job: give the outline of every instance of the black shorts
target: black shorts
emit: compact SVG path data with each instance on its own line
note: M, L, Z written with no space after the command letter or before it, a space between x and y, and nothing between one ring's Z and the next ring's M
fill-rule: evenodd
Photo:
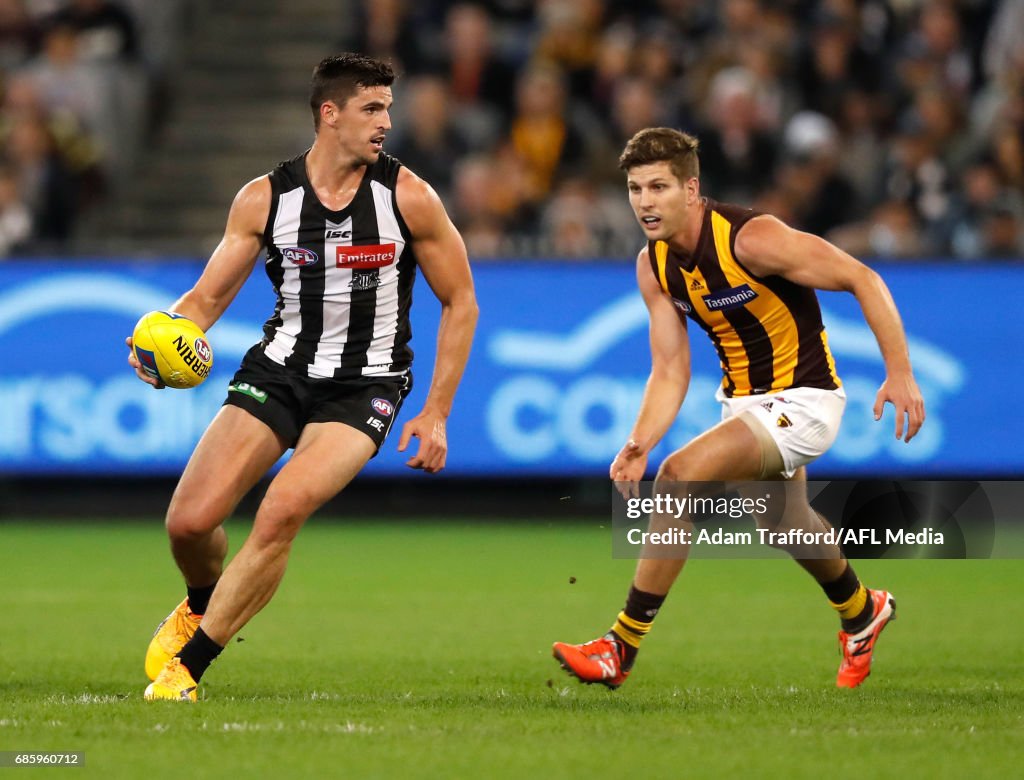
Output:
M242 408L266 424L287 442L289 447L294 447L304 426L309 423L340 422L366 433L374 442L378 450L387 436L403 402L412 387L412 372L397 376L374 377L370 376L347 379L314 378L302 375L269 359L263 352L262 345L258 344L247 352L229 387L225 403Z

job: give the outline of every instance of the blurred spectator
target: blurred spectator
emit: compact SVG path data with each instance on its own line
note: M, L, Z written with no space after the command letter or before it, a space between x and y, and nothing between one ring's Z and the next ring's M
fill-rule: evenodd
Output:
M410 3L405 0L362 0L356 5L352 29L354 34L351 40L346 42L343 48L359 51L369 56L390 61L401 72L416 72L422 69L425 57L422 44L424 30L417 27L417 20L411 12Z
M709 99L709 127L699 134L701 174L708 192L718 200L748 202L770 183L776 159L776 145L774 139L760 128L755 90L756 83L749 71L738 66L720 71L711 81Z
M399 102L407 120L395 124L394 137L388 140L389 152L393 154L412 170L429 182L447 200L452 184L452 161L460 158L469 151L469 144L463 137L450 106L450 97L447 84L439 76L422 75L412 77L397 86L405 92Z
M78 33L78 54L84 62L108 63L118 60L137 60L139 52L135 20L128 11L120 5L109 0L69 0L68 5L55 14L54 23L71 27Z
M95 75L90 77L102 81L106 103L102 108L106 116L91 119L90 126L106 146L105 166L115 183L134 168L145 127L146 92L147 86L145 74L139 59L138 36L133 15L121 5L110 0L68 0L68 5L54 15L50 23L55 28L67 27L75 31L75 56L81 67L91 67Z
M754 41L751 46L739 54L740 63L754 78L758 125L763 130L770 132L779 132L784 124L786 117L790 116L800 104L796 88L787 82L783 76L787 58L783 50L772 42L766 36Z
M913 93L924 87L934 84L962 100L969 96L974 79L974 64L970 53L963 45L961 22L955 5L949 0L930 0L919 5L916 27L903 44L903 56L899 71L904 87Z
M878 173L882 168L886 154L886 148L879 128L878 113L880 109L875 101L866 93L854 90L846 92L841 104L838 128L841 134L839 168L857 192L857 210L863 213L872 202L878 187Z
M22 0L0 0L0 69L7 70L15 68L34 55L39 45L40 30L34 19L26 11Z
M997 235L1001 217L1008 215L1010 219L1019 218L1023 206L1021 194L1004 187L997 167L991 158L983 158L971 164L963 173L949 218L949 231L944 249L956 257L964 259L974 259L990 256L994 253L1007 256L1015 253L1005 249L1016 245L1016 238L1012 241L998 240L993 243L989 225L994 224Z
M943 231L942 221L949 211L951 199L951 172L939 154L939 148L918 116L912 113L904 118L898 133L890 147L884 175L883 192L886 199L901 201L908 205L929 235L924 239L931 248L938 242L934 233Z
M798 220L797 205L791 192L781 187L764 190L749 204L753 210L772 215L789 225L796 225Z
M584 158L586 139L571 115L564 76L556 67L546 64L535 64L526 69L520 76L516 89L516 112L512 119L509 136L510 144L525 166L527 175L529 199L534 202L541 200L550 192L555 174L566 173Z
M1024 0L1001 0L993 17L982 55L985 73L990 80L997 81L1012 73L1019 75L1024 74L1024 35L1021 34L1024 29Z
M645 127L660 126L670 123L672 118L666 112L664 101L650 81L637 77L621 79L615 90L611 116L612 137L616 149L620 150L634 134Z
M514 69L495 52L491 19L486 10L477 5L469 3L457 3L450 8L445 19L443 46L432 67L450 86L457 123L469 137L474 148L483 148L500 137L503 124L511 116L515 92L516 75Z
M589 92L584 98L601 114L608 115L617 84L631 73L634 50L636 46L636 33L630 24L618 23L608 28L599 43L590 82Z
M118 147L117 117L115 109L114 91L110 82L96 65L84 61L79 55L79 40L77 30L67 23L55 22L45 33L42 52L18 73L31 83L46 110L56 114L65 112L98 139L105 162L109 162L109 157Z
M995 128L991 145L993 156L999 168L1001 176L1008 186L1019 192L1024 192L1024 121L1015 125L1008 122L1002 124Z
M870 56L858 45L856 9L848 9L843 13L834 8L821 7L815 16L808 41L802 52L797 72L804 107L820 112L833 119L839 118L843 101L848 92L855 91L870 93L877 91L879 84L878 59Z
M785 158L780 167L779 187L789 193L789 200L794 212L794 226L817 235L822 235L839 225L859 217L856 190L839 169L839 136L834 124L824 115L810 111L804 111L795 115L787 125L784 135Z
M22 200L19 183L14 171L8 165L1 165L0 170L0 257L6 257L14 251L23 249L32 229L32 220L28 207Z
M914 97L912 113L922 124L924 132L933 146L939 150L947 166L952 170L960 170L973 154L969 136L965 133L961 104L949 94L935 87L928 87L918 92Z
M597 194L585 179L571 178L563 181L546 206L542 220L544 249L555 256L567 258L584 258L600 256L607 245L607 236L601 235L607 227L600 218Z
M764 34L764 20L758 0L725 0L712 6L715 13L713 26L702 38L689 62L690 67L687 74L688 98L698 105L710 97L710 83L715 74L724 69L739 65L740 53L757 44Z
M672 91L678 88L677 81L681 73L681 60L677 41L664 29L655 28L644 31L642 44L637 48L634 72L635 76L651 85L653 89L663 93L664 99L671 101L673 98Z
M542 0L537 4L540 27L533 53L537 59L556 64L565 75L569 94L575 97L585 97L590 90L590 81L600 40L601 26L604 10L603 0Z
M579 259L620 256L634 252L640 233L633 214L627 205L624 189L614 195L604 195L586 178L577 176L563 180L545 208L541 221L541 244L538 248L544 253L559 257Z
M6 142L12 124L22 117L38 118L47 128L58 153L77 177L90 180L94 187L89 191L94 195L101 191L102 174L99 168L101 160L101 151L95 139L91 137L75 115L68 112L49 111L31 79L20 75L12 76L7 83L0 114L0 134Z
M982 223L983 244L981 250L982 256L989 258L1019 258L1024 252L1024 224L1019 198L1006 198L994 204L985 214Z
M905 201L888 200L875 207L868 219L842 226L828 234L827 238L841 248L855 256L872 259L922 258L928 250L921 240L920 226L914 211Z
M71 235L78 212L78 186L70 168L58 152L52 134L39 116L24 113L14 120L6 141L6 148L14 174L17 178L19 192L32 213L33 237L34 245L27 249L40 250L66 243Z
M472 257L492 257L508 253L512 234L532 232L534 216L528 202L528 175L519 157L506 148L495 155L479 155L462 158L455 166L452 201L450 207L453 218L459 226Z

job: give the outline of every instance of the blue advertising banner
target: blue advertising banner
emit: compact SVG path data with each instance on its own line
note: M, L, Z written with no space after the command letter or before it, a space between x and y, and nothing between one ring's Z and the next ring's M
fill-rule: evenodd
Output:
M175 474L182 468L199 436L222 402L227 383L245 351L261 337L261 325L275 303L267 279L257 269L227 313L208 333L216 357L208 382L196 389L154 391L138 381L127 366L124 339L142 312L166 307L196 280L202 265L194 261L110 262L11 261L0 266L0 472L10 474ZM453 476L602 475L629 432L641 398L649 366L646 310L636 292L632 264L481 263L474 269L482 315L473 355L450 421L448 473ZM871 410L884 370L875 341L851 295L826 293L820 297L832 348L849 400L841 432L831 451L812 467L812 475L936 478L967 475L1024 476L1023 424L1004 398L1021 385L1024 320L1001 302L1024 283L1024 266L956 266L922 263L881 269L899 305L909 335L912 359L927 402L928 419L919 436L909 445L895 439L892 412L876 423ZM689 395L673 428L653 455L652 463L717 421L721 413L713 397L721 377L716 357L704 334L691 327L695 371ZM416 385L401 414L405 420L417 412L429 387L439 306L422 280L418 281L413 317ZM396 447L402 418L368 472L379 475L411 475Z

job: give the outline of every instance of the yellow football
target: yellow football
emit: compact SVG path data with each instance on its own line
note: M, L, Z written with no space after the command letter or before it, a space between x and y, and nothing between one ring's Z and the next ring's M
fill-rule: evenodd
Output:
M208 376L213 363L213 352L202 329L190 319L176 313L163 311L154 311L146 314L136 324L133 334L133 351L145 373L160 380L169 387L181 389L194 387L202 383Z

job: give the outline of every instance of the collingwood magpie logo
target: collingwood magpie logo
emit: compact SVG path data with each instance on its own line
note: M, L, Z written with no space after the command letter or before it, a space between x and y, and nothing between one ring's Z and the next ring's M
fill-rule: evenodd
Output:
M380 283L379 276L376 272L364 273L366 272L353 272L353 277L348 286L354 291L376 290Z

